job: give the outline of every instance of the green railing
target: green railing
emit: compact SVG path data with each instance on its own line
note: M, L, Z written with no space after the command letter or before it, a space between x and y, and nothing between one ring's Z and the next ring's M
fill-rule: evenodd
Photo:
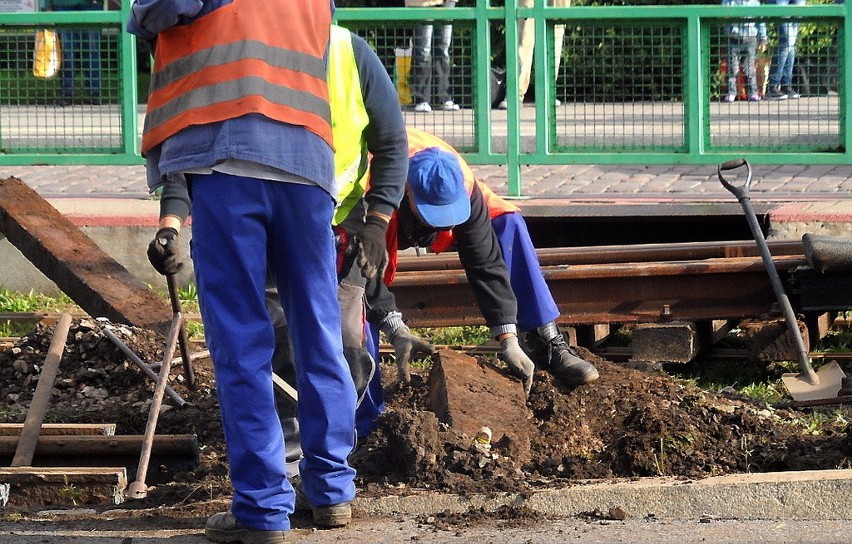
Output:
M129 2L122 2L122 10L26 13L0 13L0 142L0 165L54 164L137 164L142 162L138 149L137 79L134 38L122 30L129 13ZM36 33L43 29L53 30L66 42L67 54L73 54L74 85L71 96L64 95L61 72L50 78L38 78L33 73L33 56Z
M755 163L829 164L850 163L849 114L845 102L850 73L845 68L850 46L844 35L847 13L845 5L726 7L716 5L549 8L541 0L532 8L516 8L514 1L503 7L489 7L482 1L472 8L338 9L337 21L368 39L380 53L406 46L416 24L424 20L453 23L452 69L463 82L454 86L463 108L456 111L434 111L426 115L405 108L406 123L439 134L459 148L471 163L508 165L509 195L522 196L521 165L600 164L711 164L746 155ZM778 24L789 21L792 13L801 24L795 85L803 96L797 100L723 103L727 85L721 68L727 61L724 25L749 18L767 24L770 54L778 42ZM534 72L535 104L522 106L517 91L518 18L535 17L536 34ZM507 111L492 109L488 85L492 58L505 58ZM559 74L554 74L554 28L561 24L565 29ZM405 63L383 59L397 80L403 79Z
M460 150L472 164L506 165L511 196L522 196L522 165L599 164L710 164L745 155L754 163L850 164L849 115L845 100L851 72L846 67L852 45L844 38L848 14L845 5L726 7L716 5L549 8L540 0L531 8L492 6L481 0L474 7L438 8L341 8L336 11L337 22L361 35L373 45L397 83L407 124L441 135ZM0 37L7 53L0 52L0 164L37 164L86 163L139 164L138 129L144 106L137 108L137 78L148 78L137 70L136 41L122 30L130 9L127 1L119 12L0 13ZM794 85L802 95L798 100L722 101L727 93L725 24L746 20L767 24L770 54L777 44L779 23L800 22ZM35 79L30 72L35 31L43 28L98 31L101 57L101 92L98 101L87 95L86 73L79 71L72 103L61 104L59 79ZM443 24L452 24L451 97L460 109L443 110L437 96L430 114L413 110L407 78L414 30L431 20L436 38ZM534 17L536 33L533 80L525 105L518 98L518 19ZM555 74L554 30L564 30L559 69ZM494 92L504 78L506 109L497 109ZM759 83L764 83L768 55L759 59Z

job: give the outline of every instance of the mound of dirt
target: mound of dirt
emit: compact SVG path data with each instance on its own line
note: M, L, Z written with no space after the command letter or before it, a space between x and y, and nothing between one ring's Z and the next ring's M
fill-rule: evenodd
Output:
M387 411L377 419L377 429L353 452L352 463L358 471L358 491L365 494L400 493L408 489L430 489L460 493L518 491L579 480L667 475L686 479L733 473L837 468L849 466L852 443L845 430L814 436L790 423L800 413L777 409L742 398L726 398L661 373L650 374L605 361L584 352L599 368L601 379L590 385L570 390L544 373L538 373L527 403L534 426L529 461L518 462L500 442L484 445L440 422L435 414L425 409L426 371L415 373L410 386L396 385L394 368L384 368ZM154 384L100 331L107 324L86 319L73 321L47 417L48 422L117 423L117 434L143 434ZM172 386L191 403L179 409L166 397L156 432L164 434L197 434L200 450L197 464L169 474L169 483L152 490L137 506L177 505L229 496L227 461L210 361L202 359L193 363L199 386L193 391L186 388L179 366L173 370ZM6 422L23 422L52 336L52 328L41 326L13 346L0 352L0 395ZM145 362L161 361L165 341L153 332L115 325L112 330ZM132 482L135 465L127 467Z

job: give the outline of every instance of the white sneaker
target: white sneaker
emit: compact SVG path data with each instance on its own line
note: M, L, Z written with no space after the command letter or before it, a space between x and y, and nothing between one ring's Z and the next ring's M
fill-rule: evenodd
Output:
M557 107L561 105L562 104L561 100L557 99L555 99L555 106Z
M459 110L460 106L452 101L453 100L446 100L448 101L444 102L442 108L446 111L452 111Z
M505 99L498 104L498 109L503 110L507 110L507 102Z
M426 102L421 102L417 104L416 104L414 108L414 112L428 113L432 111L432 109L430 105Z

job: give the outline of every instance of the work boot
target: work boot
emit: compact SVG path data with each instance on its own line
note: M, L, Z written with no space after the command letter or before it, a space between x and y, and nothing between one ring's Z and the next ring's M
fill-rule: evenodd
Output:
M286 544L286 531L275 531L252 529L244 526L229 511L212 515L207 521L205 527L205 535L208 540L220 543L265 544Z
M569 346L554 321L527 333L524 342L529 353L534 362L549 371L568 385L576 386L586 384L598 379L599 373L593 364L581 358L577 352Z
M312 506L305 495L300 477L297 476L290 479L295 492L295 512L312 511L313 520L316 525L323 528L333 528L346 526L351 520L351 506L349 502L319 507Z

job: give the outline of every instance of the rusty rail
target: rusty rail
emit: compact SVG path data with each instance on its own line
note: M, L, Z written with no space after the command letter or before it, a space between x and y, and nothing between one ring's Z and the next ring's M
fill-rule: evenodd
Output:
M561 311L560 323L564 325L593 325L611 323L646 323L675 319L686 320L739 319L758 316L773 311L775 297L754 241L728 241L566 248L550 248L537 250L544 275ZM399 307L411 327L440 327L484 324L456 254L439 254L400 257L397 278L392 287ZM800 240L780 240L768 242L780 275L805 262L803 247ZM44 314L29 314L32 321L46 318ZM0 319L8 319L10 315L0 313ZM187 319L198 320L198 315L189 315Z
M649 323L676 319L694 321L753 317L771 312L775 299L768 276L753 242L723 242L540 250L542 270L561 312L559 322L564 325L591 325L607 323ZM400 270L392 287L399 307L411 327L437 327L485 324L455 255L401 258ZM774 261L780 274L806 263L800 242L784 241L773 243Z

